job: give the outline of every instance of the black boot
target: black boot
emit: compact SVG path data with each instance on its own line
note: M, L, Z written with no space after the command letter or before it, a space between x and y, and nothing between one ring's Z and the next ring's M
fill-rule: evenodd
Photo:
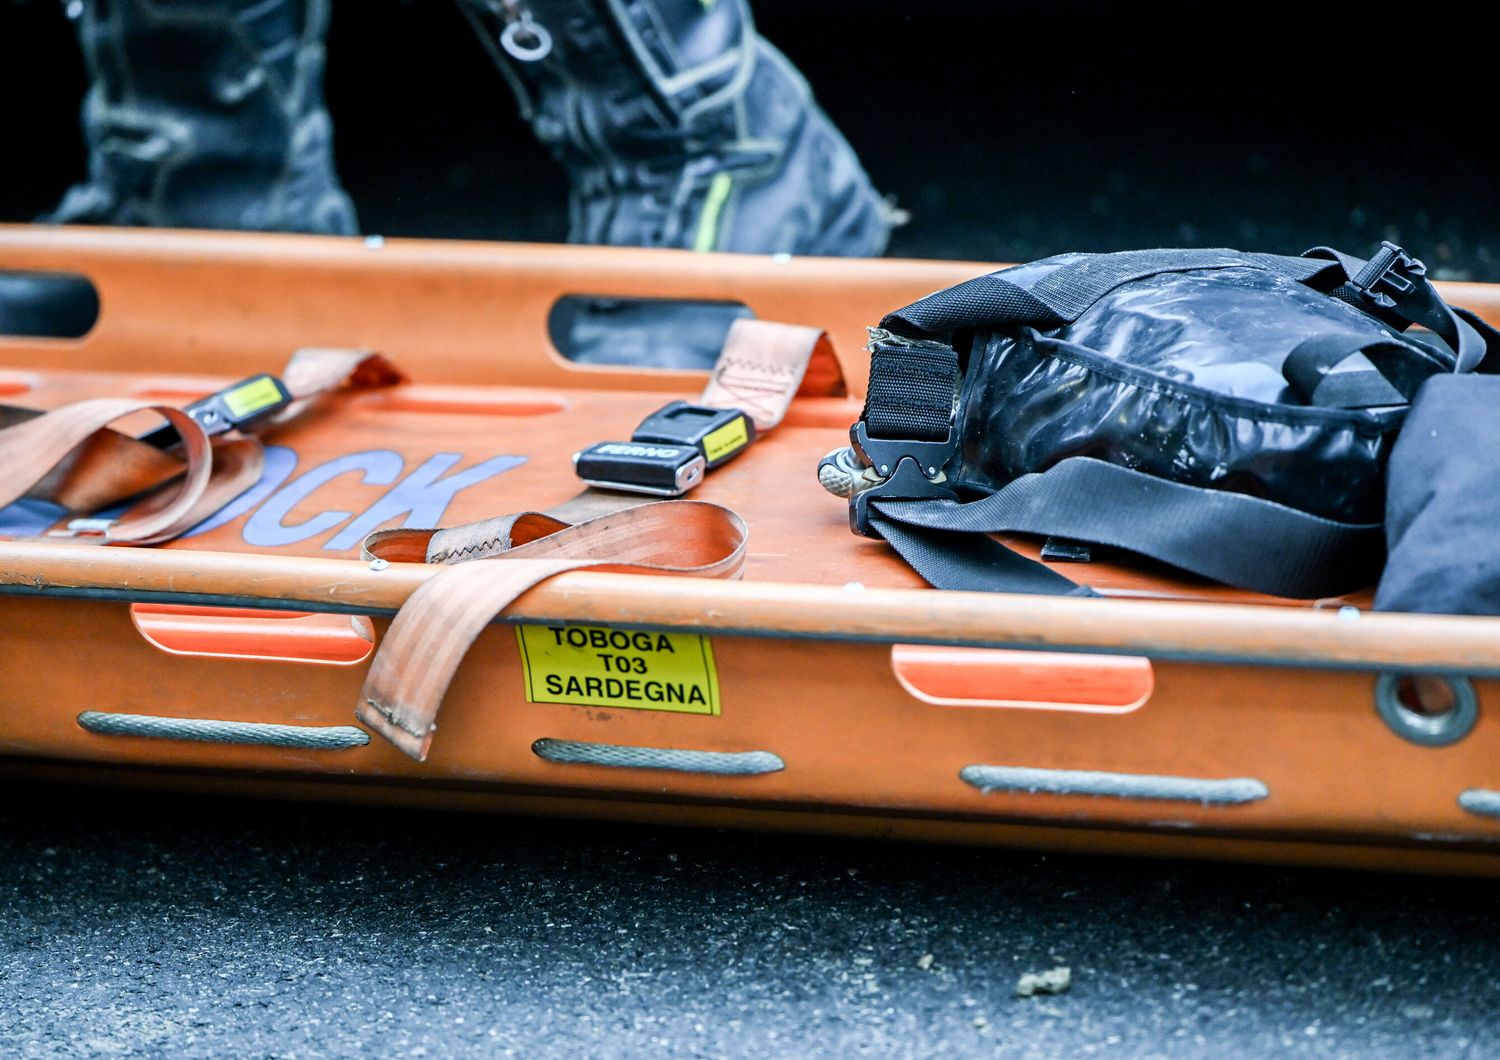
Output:
M78 33L92 81L83 106L83 128L89 151L88 179L72 187L43 223L172 227L349 234L357 231L354 209L333 171L330 121L322 100L323 45L329 0L88 0L82 10ZM0 275L0 334L77 335L88 329L98 308L90 287L21 275Z
M83 109L83 127L89 150L89 179L73 187L45 222L351 234L357 230L354 211L335 174L331 150L331 124L322 100L323 44L328 18L328 0L91 0L84 5L79 34L92 81Z
M570 242L808 255L868 256L880 254L887 241L890 211L876 194L852 149L813 100L805 78L754 30L746 0L459 0L508 76L536 133L568 170L571 185Z

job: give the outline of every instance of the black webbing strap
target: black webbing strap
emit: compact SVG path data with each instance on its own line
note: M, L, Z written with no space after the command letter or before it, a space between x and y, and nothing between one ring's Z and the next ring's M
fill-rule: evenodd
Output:
M1004 548L985 534L1005 532L1055 536L1120 548L1226 584L1286 597L1313 598L1346 592L1373 583L1384 555L1382 526L1339 523L1245 494L1175 483L1094 459L1078 457L1062 461L1045 472L1021 476L985 499L966 503L944 500L874 500L870 522L934 587L1056 594L1077 591L1075 584L1040 564L1011 553L1019 563L1007 566L994 558L993 548ZM963 549L969 548L974 568L985 567L985 575L967 575ZM1001 584L1010 570L1017 571L1014 588Z
M1443 365L1411 344L1364 333L1337 333L1314 336L1297 344L1283 362L1282 371L1284 378L1307 404L1321 407L1354 409L1397 406L1409 403L1419 386L1430 376L1447 371ZM1363 365L1346 366L1355 355L1362 355Z
M907 525L895 518L885 518L876 506L878 510L870 515L869 524L932 586L945 589L1050 595L1098 595L1091 590L1016 552L987 536L961 531L950 531ZM883 502L887 504L919 504L925 502Z
M908 336L947 335L969 328L984 326L990 322L1002 324L1026 324L1042 328L1055 327L1067 321L1026 290L1004 277L1005 270L969 280L933 294L886 316L880 326Z
M904 343L875 341L870 348L871 356L868 392L862 417L871 436L923 441L942 440L948 436L956 402L960 378L957 355L951 347L936 343Z
M1225 249L1190 250L1166 249L1083 255L1044 271L1033 268L1008 269L976 278L935 293L885 317L880 326L908 336L943 336L973 328L995 329L1023 324L1045 330L1073 321L1105 295L1121 285L1161 273L1240 267L1265 268L1267 255L1248 255Z
M1455 356L1449 370L1459 374L1480 370L1491 372L1500 371L1500 357L1490 359L1487 354L1500 348L1500 333L1470 312L1449 307L1426 277L1425 267L1389 241L1368 262L1328 247L1314 247L1303 255L1311 259L1338 262L1347 277L1347 282L1331 291L1331 295L1402 331L1413 325L1430 330L1446 344Z
M1470 310L1460 307L1448 307L1461 324L1466 324L1484 343L1484 353L1474 369L1475 373L1490 374L1500 374L1500 331Z

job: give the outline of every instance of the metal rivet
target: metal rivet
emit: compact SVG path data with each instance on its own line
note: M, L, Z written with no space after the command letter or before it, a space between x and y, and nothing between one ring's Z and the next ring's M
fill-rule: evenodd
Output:
M1360 617L1361 613L1359 609L1355 607L1346 605L1339 608L1337 612L1337 616L1340 621L1347 622L1357 621Z
M389 567L389 561L382 558L373 558L369 564L370 571L381 571Z
M365 237L364 241L364 246L369 249L379 249L385 245L385 238L381 235L370 235Z

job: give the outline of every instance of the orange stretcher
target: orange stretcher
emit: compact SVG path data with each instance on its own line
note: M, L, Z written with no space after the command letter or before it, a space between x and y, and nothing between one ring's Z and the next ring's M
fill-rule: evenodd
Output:
M591 248L0 227L0 270L84 275L99 293L99 322L80 340L0 338L0 401L43 409L106 394L179 405L276 366L301 346L380 350L414 382L330 396L319 409L268 438L260 482L197 530L160 548L104 547L45 535L63 523L24 504L1 513L0 750L8 775L650 821L1092 850L1477 873L1500 872L1500 620L1368 613L1366 595L1304 605L1211 586L1156 569L1091 564L1087 578L1108 600L929 591L884 545L849 533L845 505L819 488L814 467L857 419L866 369L862 329L893 307L993 267L978 264L793 260ZM730 508L748 524L749 551L741 581L582 571L564 573L528 591L478 638L448 691L431 756L417 763L354 720L361 683L394 612L440 567L359 559L364 536L383 527L461 523L563 504L580 492L571 454L603 438L625 438L647 412L703 389L703 373L578 366L560 357L548 337L549 313L566 294L740 302L758 317L827 329L842 373L799 397L778 429L708 478L691 496ZM1455 283L1444 294L1500 323L1500 288Z

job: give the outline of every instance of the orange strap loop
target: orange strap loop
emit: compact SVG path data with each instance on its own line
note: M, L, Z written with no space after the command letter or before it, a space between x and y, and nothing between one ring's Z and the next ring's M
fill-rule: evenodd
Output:
M459 564L428 579L407 599L389 629L366 677L356 716L418 762L427 759L441 701L467 651L484 627L526 590L564 571L585 569L722 578L738 577L743 568L748 532L740 517L725 507L698 501L666 501L640 505L574 525L541 513L528 512L442 530L397 530L375 533L366 543L367 554L379 559Z

